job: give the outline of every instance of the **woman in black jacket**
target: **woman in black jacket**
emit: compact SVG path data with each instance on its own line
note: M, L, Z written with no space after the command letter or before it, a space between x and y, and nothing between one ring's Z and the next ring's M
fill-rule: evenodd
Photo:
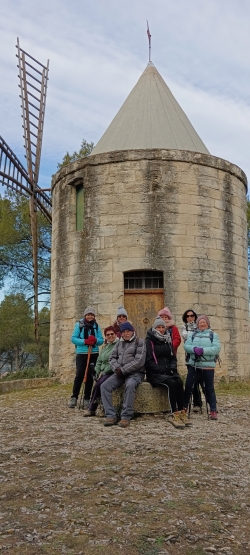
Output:
M151 329L147 331L146 342L146 373L148 382L154 387L162 385L168 387L170 405L172 410L170 421L176 428L183 428L191 424L189 419L183 409L183 398L184 392L183 387L183 383L177 371L177 360L173 350L171 336L164 321L159 317L157 317Z

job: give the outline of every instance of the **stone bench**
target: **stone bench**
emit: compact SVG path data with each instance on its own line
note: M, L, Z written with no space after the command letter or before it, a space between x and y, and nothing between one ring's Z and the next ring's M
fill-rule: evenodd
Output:
M135 398L134 409L135 413L147 414L160 413L165 412L169 410L168 389L167 387L159 387L153 388L147 381L143 381L136 389L136 394ZM114 407L118 410L122 403L124 391L125 386L124 385L117 389L112 392L112 399Z

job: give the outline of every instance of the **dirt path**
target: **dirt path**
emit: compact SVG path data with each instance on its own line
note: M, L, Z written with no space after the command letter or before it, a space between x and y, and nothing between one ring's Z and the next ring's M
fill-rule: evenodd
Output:
M249 431L249 397L219 396L219 422L207 421L205 415L193 415L193 427L176 431L164 417L145 417L134 420L126 431L116 427L104 428L102 420L97 418L84 419L81 412L66 408L70 389L64 385L46 389L11 393L0 397L1 430L0 480L0 553L15 555L72 554L96 555L100 554L117 555L198 555L214 553L220 555L242 555L250 553L250 495L249 472L250 454Z

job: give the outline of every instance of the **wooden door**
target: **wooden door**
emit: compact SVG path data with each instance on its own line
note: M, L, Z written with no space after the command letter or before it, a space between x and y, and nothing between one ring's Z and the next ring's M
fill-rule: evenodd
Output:
M137 335L141 338L145 339L147 330L152 327L153 324L158 312L164 307L164 294L163 289L157 289L153 290L124 290L124 306L128 314L128 318L136 329Z

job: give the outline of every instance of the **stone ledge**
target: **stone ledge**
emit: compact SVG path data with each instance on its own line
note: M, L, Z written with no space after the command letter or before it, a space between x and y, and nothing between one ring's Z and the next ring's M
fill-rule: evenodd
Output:
M205 166L228 172L241 180L247 192L247 178L242 169L228 161L211 155L189 151L158 149L136 149L138 150L116 151L99 154L91 155L71 163L59 170L53 177L51 187L53 191L56 184L67 176L69 184L74 184L79 177L76 178L75 174L88 166L92 166L130 161L130 162L150 160L151 161L169 161L190 163L196 165ZM71 180L71 174L73 174Z
M169 403L168 392L168 388L163 386L161 387L152 387L151 384L146 381L142 381L136 389L134 408L135 413L146 414L152 414L165 412L170 409ZM117 410L122 404L125 387L123 384L122 386L112 391L112 395L113 405Z
M59 382L59 380L56 376L52 378L35 378L31 379L15 380L7 381L0 383L0 394L8 393L14 391L26 389L30 389L41 388L51 386Z

